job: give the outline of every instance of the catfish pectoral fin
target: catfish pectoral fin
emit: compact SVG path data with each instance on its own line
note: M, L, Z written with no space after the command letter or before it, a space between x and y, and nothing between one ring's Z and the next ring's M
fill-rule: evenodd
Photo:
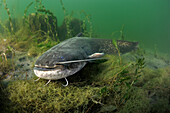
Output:
M105 53L95 53L87 57L90 58L99 58L105 55L103 54Z

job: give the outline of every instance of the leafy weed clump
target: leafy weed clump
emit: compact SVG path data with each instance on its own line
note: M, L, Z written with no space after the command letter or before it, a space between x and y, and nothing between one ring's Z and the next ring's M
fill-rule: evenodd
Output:
M14 60L15 52L10 46L6 46L8 47L2 49L2 51L0 51L0 80L4 79L5 78L9 75L11 74L11 72L15 70Z
M149 99L150 99L150 103L151 107L150 106L151 112L160 113L166 112L170 112L170 105L169 103L170 95L169 93L170 89L169 85L170 81L170 67L166 67L166 68L159 69L155 71L151 70L147 70L145 71L145 75L140 79L145 80L145 84L143 82L143 89L146 90L147 90ZM149 77L150 77L149 80L147 79ZM143 78L145 77L147 78L146 79Z
M106 56L111 58L107 62L102 62L92 63L92 65L89 65L82 70L78 73L72 76L68 77L69 82L70 80L69 86L63 87L60 80L51 83L44 87L46 80L41 80L37 82L33 82L33 80L25 81L27 80L17 80L8 85L6 91L9 95L10 104L13 104L10 110L24 112L51 112L55 111L60 112L90 112L94 110L97 112L108 112L119 111L122 107L127 102L130 97L130 93L132 88L136 81L136 77L140 74L139 70L136 71L139 65L143 63L141 62L143 61L132 64L120 64L120 63L116 56Z
M162 113L169 112L170 110L169 100L170 96L169 94L170 88L169 89L170 77L169 79L170 71L170 67L166 67L161 69L153 70L147 68L143 70L143 76L141 76L138 80L138 81L134 86L130 93L131 96L130 97L120 111L122 113L135 112L139 112L158 113Z
M146 113L150 112L150 100L147 96L147 91L144 90L139 88L134 87L130 90L129 94L130 96L129 98L126 102L124 106L123 105L122 109L120 109L119 113L131 113L129 112L134 113Z
M70 85L67 87L62 87L62 85L58 83L54 82L50 83L47 87L43 87L43 85L46 83L43 81L34 83L33 81L24 81L18 80L9 85L9 86L7 89L10 95L9 98L12 104L13 104L13 108L11 105L11 110L25 112L67 112L77 111L81 112L85 109L86 109L91 97L98 91L98 88L87 86L82 87L78 87Z

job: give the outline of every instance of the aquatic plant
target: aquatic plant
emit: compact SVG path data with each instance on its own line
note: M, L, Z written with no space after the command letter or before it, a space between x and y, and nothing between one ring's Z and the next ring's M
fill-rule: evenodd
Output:
M157 59L158 55L157 50L157 46L158 45L154 44L154 55Z
M112 32L111 37L118 37L120 41L121 40L125 40L124 25L125 26L124 24L123 24L121 29L118 31L116 31Z
M9 35L10 35L10 32L8 28L3 24L1 20L0 21L0 27L1 33L5 33L4 32Z
M12 73L11 72L15 70L14 60L15 52L13 48L9 46L8 46L2 51L0 51L0 74L1 72L0 76L0 80L2 80L8 76L12 76Z
M46 34L47 38L49 35L53 40L57 40L58 36L57 38L58 34L57 36L58 32L57 34L58 30L57 32L57 19L51 16L52 15L42 14L38 13L38 14L33 13L28 16L29 28L34 34L37 33L35 34L39 34L39 36L45 36Z
M59 86L62 84L52 83L47 86L49 87L42 87L44 83L45 82L41 82L35 83L32 81L15 81L17 82L13 82L8 88L8 90L10 94L10 99L13 103L14 105L15 106L11 108L11 112L12 110L16 111L29 112L27 111L34 112L54 112L52 111L61 112L71 112L75 111L80 112L84 110L87 106L89 102L91 97L98 89L99 88L94 88L87 86L79 88L74 86L62 87ZM19 87L22 86L22 88ZM24 94L25 96L22 95ZM14 88L13 86L14 84Z
M131 96L133 100L129 99L127 103L123 108L122 112L125 111L143 111L161 113L168 112L170 111L169 109L170 105L168 104L169 98L169 84L170 80L169 77L170 71L170 67L166 67L166 68L155 70L148 69L144 69L143 74L138 80L137 84L135 86L134 93L132 92L135 97ZM139 90L140 94L138 92Z
M52 39L48 38L44 41L39 43L38 42L36 46L31 46L34 47L30 49L36 48L36 49L32 50L36 52L36 54L42 53L46 51L55 45L57 45L59 43L59 39L58 41L53 41ZM31 55L31 52L29 50L28 55L29 53L29 51ZM36 50L38 51L35 51Z
M5 90L4 84L1 82L8 77L12 76L12 73L10 72L14 71L14 64L13 60L12 60L9 58L7 57L11 57L11 52L14 52L12 51L14 50L11 51L11 47L9 47L6 49L2 49L3 42L0 47L0 101L1 105L0 106L1 112L6 111L4 110L8 108L6 107L9 107L7 104L9 101L7 93ZM12 53L12 57L14 54L15 53ZM4 102L3 104L1 103Z
M144 72L145 76L141 77L139 80L138 85L142 86L142 88L148 92L148 96L150 100L151 111L154 112L159 112L163 113L164 112L168 112L170 111L169 106L170 108L170 105L168 104L170 96L169 93L170 89L169 85L170 81L170 76L169 78L170 72L170 67L165 67L167 68L160 69L153 71L155 70L149 70L151 69L144 70Z
M120 31L120 39L123 40L125 39L124 32L124 25L123 23L122 28Z
M28 3L28 6L25 8L24 13L24 22L26 22L28 24L29 23L27 19L27 15L26 14L29 8L33 3L32 1L29 5Z
M60 3L62 7L64 14L64 21L62 26L61 27L62 31L64 26L65 28L66 34L65 38L68 38L73 37L79 33L81 32L83 36L92 37L92 24L90 19L90 15L86 14L85 11L81 11L80 14L82 17L82 21L81 19L73 18L73 12L70 14L67 13L66 8L65 8L63 3L62 0L60 0ZM78 26L79 27L76 27L80 29L75 29L77 28L72 26L74 25L71 23L75 22L76 19L77 21L74 26ZM64 35L63 33L62 35Z
M33 82L33 80L17 80L11 83L5 91L6 93L8 92L10 103L9 101L10 108L8 111L26 112L31 110L33 112L44 112L48 111L67 112L91 112L95 110L97 112L120 112L120 113L133 111L138 112L153 112L157 111L162 112L168 111L168 85L169 81L167 78L170 72L168 67L166 71L162 69L157 71L152 70L144 69L145 65L144 58L142 57L136 57L136 62L124 63L122 58L122 63L120 64L118 56L113 56L107 55L108 61L104 62L99 62L93 63L88 65L78 73L73 76L67 78L70 82L69 87L62 87L61 82L64 82L61 80L55 81L50 83L47 87L42 87L46 81L41 79L40 82ZM161 105L165 105L161 107L156 107ZM154 99L156 95L156 100Z
M64 25L65 23L67 33L66 34L66 38L65 36L66 39L71 37L71 34L70 23L72 19L72 16L67 14L66 15L66 10L62 1L63 0L60 0L60 3L62 7L64 14Z
M59 40L57 37L57 20L54 20L55 18L51 11L45 9L45 8L41 3L41 1L36 0L35 3L36 1L35 5L36 13L29 14L27 17L27 12L28 10L34 2L31 2L26 8L24 12L24 20L25 24L15 33L15 36L18 37L16 40L10 39L10 45L14 47L17 50L24 52L28 52L28 55L31 56L36 56L46 50L53 46L59 42ZM39 45L43 44L41 43L47 44L47 46L41 47ZM46 14L41 14L44 13ZM30 26L27 26L28 25ZM43 42L44 41L46 42Z
M131 64L125 65L120 65L118 60L116 56L106 56L111 58L109 61L97 64L93 64L88 66L81 71L75 75L68 78L71 84L67 87L62 87L61 82L63 81L56 81L51 83L46 87L42 87L46 80L42 80L36 83L31 80L17 80L11 83L6 90L8 92L9 96L12 106L10 110L26 112L31 110L33 112L41 112L52 111L54 110L58 112L87 112L95 108L99 112L101 108L104 109L102 105L104 104L106 108L108 104L108 99L112 100L113 103L110 103L110 105L115 106L115 110L119 110L122 106L128 100L130 87L131 85L132 87L135 79L134 73L132 73L130 67L135 70ZM137 66L141 63L139 61L136 65ZM131 76L127 75L131 73Z
M118 95L116 100L115 98L115 103L117 108L119 109L119 105L120 106L126 102L130 96L130 94L129 93L132 87L136 82L141 75L141 71L143 70L144 66L144 61L143 57L142 59L138 58L140 59L137 59L136 63L128 64L124 65L119 72L115 74L112 81L112 85L115 87L111 88L111 92L112 90L117 96L121 90L122 94ZM132 65L132 67L130 70L127 68L131 67ZM120 85L123 84L125 85Z
M116 41L114 39L112 42L116 49L119 57L120 65L121 63L121 58L119 49Z
M41 0L35 0L35 2L36 3L32 2L29 4L28 5L25 9L24 14L24 19L25 23L29 26L28 27L31 31L32 32L39 34L39 36L49 35L54 40L58 40L57 37L58 39L57 35L58 36L57 30L58 28L57 23L57 19L51 11L45 8L45 6L43 5ZM35 5L34 4L35 13L28 14L28 17L26 14L28 10L28 8L34 3Z
M81 26L84 31L83 32L83 36L92 37L93 30L92 23L90 17L92 17L85 12L86 11L81 11L80 15L81 13L84 17L83 20L83 24Z
M74 18L73 17L70 21L70 23L66 25L65 21L63 21L63 23L59 28L58 30L60 31L58 33L60 34L58 34L61 41L65 40L66 39L72 37L74 37L78 34L83 32L84 31L81 27L81 26L83 22L81 20ZM68 37L67 33L68 31L67 32L68 27L69 25L70 33L69 35L71 36Z
M42 12L45 13L46 17L45 15L46 19L45 21L47 24L47 30L48 30L47 32L50 36L50 32L51 33L53 37L57 37L57 32L54 31L57 31L57 19L54 15L50 10L46 10L44 6L43 9L37 9L38 12ZM48 16L49 15L51 16Z
M125 102L127 103L121 108L123 109L120 109L119 113L127 113L131 112L142 113L149 113L150 111L150 105L149 98L147 96L147 91L144 90L140 88L136 88L134 87L130 90L129 95L130 95L129 99Z
M12 22L11 16L8 6L7 8L6 0L3 0L4 7L7 12L9 21L10 23L10 29L13 35L14 34L15 35Z

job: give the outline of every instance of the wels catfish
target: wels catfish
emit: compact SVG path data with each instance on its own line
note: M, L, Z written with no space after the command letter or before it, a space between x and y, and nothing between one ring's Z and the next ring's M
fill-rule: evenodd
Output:
M47 85L51 80L55 80L65 78L67 84L62 86L67 86L68 84L66 77L70 76L81 70L89 61L100 60L104 54L113 54L117 53L117 48L113 45L113 41L110 39L91 38L85 37L74 37L69 39L68 39L60 43L48 50L43 54L39 57L35 63L34 72L37 77L40 77L36 80L37 82L40 78L50 80L45 84ZM122 54L137 49L138 42L131 42L119 40L117 40L117 46Z

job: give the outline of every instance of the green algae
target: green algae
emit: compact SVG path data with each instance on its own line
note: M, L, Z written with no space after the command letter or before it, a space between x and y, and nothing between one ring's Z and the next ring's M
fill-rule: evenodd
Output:
M109 60L105 62L101 61L96 63L95 62L89 65L82 70L78 73L73 76L67 77L70 82L69 87L63 87L61 80L51 82L48 86L44 87L46 80L42 80L35 82L32 80L16 80L12 82L7 87L6 91L9 95L8 96L11 106L14 106L9 109L13 111L28 112L50 112L54 111L61 112L85 112L94 109L99 112L101 108L105 110L108 110L109 106L115 106L115 109L111 109L118 111L123 106L130 96L130 91L133 85L134 81L136 77L135 73L136 67L130 64L126 65L124 64L120 65L118 58L115 56L108 55ZM131 77L127 79L128 74L130 70L135 71L131 75ZM105 109L103 107L105 104Z
M30 47L27 54L28 54L29 57L35 57L41 54L49 49L54 46L58 44L60 42L58 41L53 41L51 38L47 37L48 38L44 41L40 42L39 43L38 38L35 40L36 41L31 43L33 43L31 47L30 45ZM41 38L42 37L39 38L40 40Z
M131 89L130 96L130 97L126 102L126 104L121 108L123 109L120 109L119 113L131 113L129 112L136 113L148 113L150 110L150 102L148 97L147 96L147 91L146 91L142 89L133 87L135 88Z
M148 91L148 95L151 100L150 103L151 101L151 111L157 113L164 112L168 112L170 111L169 107L170 109L169 98L170 100L170 95L169 93L170 89L169 84L170 86L170 67L166 67L166 68L156 70L156 71L151 70L147 73L145 73L145 76L149 76L151 78L145 79L145 84L143 84L143 89L147 90Z
M143 74L138 80L138 81L135 85L131 93L129 94L131 95L129 99L126 103L122 110L120 110L121 113L136 112L162 113L170 111L169 99L170 97L169 92L170 88L169 90L170 76L169 78L170 72L170 67L168 67L164 68L155 70L147 69L149 68L144 69Z
M33 57L34 57L38 56L39 52L38 48L37 48L34 46L32 46L28 51L28 56Z
M50 83L47 87L43 87L43 86L45 83L45 81L38 82L34 83L33 81L24 81L18 80L20 81L16 81L9 85L10 86L6 89L8 90L10 94L9 98L14 105L13 109L17 111L26 112L54 112L52 111L59 112L63 112L75 110L81 111L83 107L85 109L87 109L87 105L91 99L90 99L95 93L99 88L92 87L88 86L81 87L81 88L74 86L70 85L67 87L62 87L61 84L54 82Z
M8 46L5 48L2 47L4 46L0 47L1 51L0 49L0 81L7 77L8 75L12 75L12 73L15 69L14 65L14 61L15 51L9 46Z
M120 64L118 56L106 55L108 59L107 61L92 62L84 68L78 73L73 76L68 77L69 85L68 87L63 87L61 84L65 82L61 80L53 81L51 83L44 87L44 84L48 81L44 80L41 80L37 82L34 82L33 79L29 80L16 80L11 82L3 91L2 96L6 95L7 98L0 98L3 102L4 99L7 101L3 103L3 106L10 107L10 109L3 107L4 111L29 112L54 112L52 111L61 112L93 112L94 109L96 113L97 112L121 112L119 113L128 112L165 112L169 110L169 106L168 102L169 98L169 80L170 68L159 69L157 70L152 70L147 68L143 69L144 63L142 58L136 59L136 62L124 63L122 58L122 63Z

